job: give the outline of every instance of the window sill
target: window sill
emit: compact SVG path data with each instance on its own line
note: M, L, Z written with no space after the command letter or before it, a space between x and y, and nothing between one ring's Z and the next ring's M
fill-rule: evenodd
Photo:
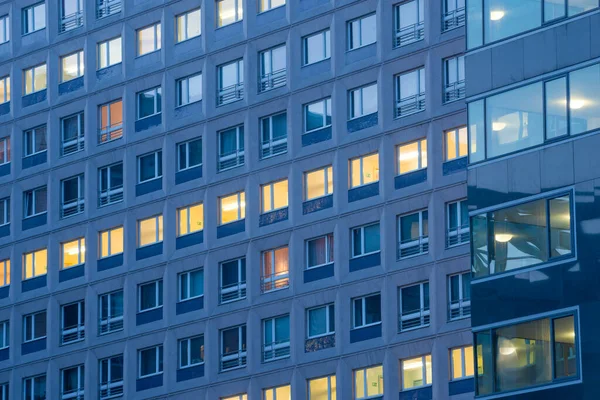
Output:
M138 310L137 313L138 314L144 313L163 308L162 304L161 306L159 306L142 310Z
M313 129L309 131L305 131L301 134L305 135L320 131L321 130L332 127L332 124L328 125L325 125L321 127Z
M332 261L327 263L314 266L308 266L307 265L306 270L312 270L320 268L331 265L335 262Z
M243 18L226 24L225 25L217 26L215 30L219 30L243 22ZM218 14L217 17L218 19Z
M334 332L331 332L314 336L308 336L306 340L318 339L324 337L328 336L333 335L335 334L335 330Z
M164 373L162 372L159 372L155 373L142 376L140 376L136 379L143 379L156 376L161 375Z
M180 169L176 171L177 173L187 171L194 168L202 167L203 165L203 163L199 163L201 164L198 164L186 167L187 168Z
M432 384L426 384L428 385L417 386L409 388L404 388L400 391L402 392L406 392L420 389L425 388L433 387L432 386Z
M205 297L204 296L204 294L202 294L200 295L191 297L184 299L180 299L179 298L178 303L182 303L196 299Z
M141 121L155 116L160 115L162 114L162 110L161 112L155 113L147 116L141 117L137 117L139 118L135 121L138 122L136 121Z
M379 253L381 253L381 250L377 250L377 251L370 252L361 254L360 255L352 256L350 259L352 260L359 259L363 257Z
M305 64L302 65L302 68L307 67L318 64L331 59L331 55L330 57L325 58L311 63Z
M370 43L361 45L350 49L346 49L346 53L349 53L359 49L364 48L377 43L377 41L375 41Z
M137 54L135 58L136 59L142 58L142 57L157 53L161 51L162 49L163 48L159 48L152 51L142 54Z
M153 242L151 243L138 246L137 249L141 249L152 246L157 244L161 244L163 243L162 239L161 241Z
M122 65L122 62L118 62L120 63L116 63L105 66L106 67L97 68L96 72L102 71L107 69L118 65Z
M202 365L206 364L205 363L203 360L202 362L194 364L192 364L185 366L180 366L179 365L178 370L183 370L195 367Z
M28 36L35 33L40 32L46 29L46 27L44 27L30 32L26 32L21 34L22 37Z
M177 47L177 45L185 43L197 38L201 37L202 33L199 34L188 38L186 38L184 39L176 42L175 44Z
M356 327L354 327L350 330L354 330L361 329L374 326L381 325L382 323L380 320L379 322L368 324Z
M178 105L175 108L175 110L181 109L186 107L187 106L188 106L202 102L203 99L199 99L199 100L192 101L184 104Z
M268 13L271 11L273 11L281 8L286 6L287 4L288 3L284 3L284 4L274 7L271 8L266 10L260 11L259 11L257 15L260 15Z

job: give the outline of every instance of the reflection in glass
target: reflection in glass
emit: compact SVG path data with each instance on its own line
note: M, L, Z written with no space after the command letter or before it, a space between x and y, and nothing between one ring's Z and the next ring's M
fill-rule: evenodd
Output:
M577 375L577 355L575 341L574 316L573 315L561 318L558 318L553 321L554 339L554 356L555 378L565 378Z
M541 26L542 6L542 0L484 0L484 13L485 25L484 30L486 43L495 41Z
M546 139L550 139L562 136L567 134L567 82L565 77L550 81L545 83L546 120Z
M600 128L600 63L592 66L574 71L569 74L569 97L570 119L570 126L572 135L581 133Z

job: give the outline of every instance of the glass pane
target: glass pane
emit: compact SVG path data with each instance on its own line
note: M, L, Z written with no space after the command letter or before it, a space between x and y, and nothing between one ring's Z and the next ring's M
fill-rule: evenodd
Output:
M188 78L188 89L189 103L198 101L202 99L202 75L196 75Z
M155 102L156 92L153 90L142 93L140 93L138 97L139 99L139 118L143 118L155 114L156 110L155 109Z
M421 302L421 285L413 285L415 286L406 287L401 289L401 309L402 315L405 315L420 311L422 307Z
M155 217L145 220L141 220L139 224L139 235L140 247L145 245L154 243L158 241L157 228L157 218Z
M47 78L46 76L47 72L47 68L46 64L42 64L44 65L39 66L34 69L35 73L34 80L34 88L36 91L41 90L46 88L47 84Z
M157 353L155 348L151 348L153 349L149 349L141 351L141 355L140 360L141 364L140 369L140 375L143 376L151 374L156 372L157 357Z
M408 359L402 361L402 378L403 388L406 389L423 386L426 384L423 374L423 357L417 357L419 358Z
M577 14L591 10L598 7L598 0L568 0L568 16L570 17Z
M470 156L469 161L472 163L484 160L485 158L485 137L484 100L480 100L468 104L468 124L470 152ZM504 127L501 125L497 125L497 128Z
M456 140L456 134L457 134L456 130L451 130L446 132L446 139L445 137L446 144L446 160L452 160L456 158L457 158L456 149L457 145Z
M366 323L369 324L379 322L381 321L381 312L380 295L371 296L366 298L365 301Z
M541 26L542 8L542 0L486 0L484 4L485 28L485 42L487 43L498 40Z
M326 257L326 240L325 236L320 238L308 241L308 266L311 267L324 264L327 262Z
M317 62L325 58L325 42L323 32L315 35L305 38L305 58L306 64Z
M597 64L592 66L569 73L569 100L571 131L572 135L596 129L600 127L600 65Z
M366 370L362 369L354 372L355 380L354 384L355 386L355 398L357 399L361 399L365 397L365 371Z
M452 373L452 379L459 379L463 377L463 373L462 371L463 365L462 360L463 362L462 355L462 350L463 349L460 348L456 349L452 349L451 353Z
M199 231L203 229L203 204L199 204L189 208L189 221L190 232L194 232Z
M553 321L554 335L554 358L555 378L564 378L577 375L577 351L575 341L574 316L567 316L569 317L558 318Z
M111 241L110 246L111 244L111 254L118 254L123 252L123 228L122 227L111 230L111 238L110 236Z
M233 195L221 198L220 206L221 214L221 224L223 224L235 221L244 217L240 215L240 207L244 207L243 202L238 204L238 194L233 194Z
M154 25L143 29L138 30L138 55L143 55L150 52L156 50L156 45L155 38L156 28L158 28Z
M464 356L465 372L465 376L473 376L474 374L474 361L473 346L469 346L464 348Z
M378 251L380 248L380 227L379 223L374 225L371 225L364 228L365 252L368 253Z
M313 171L306 174L306 200L310 200L316 198L326 195L327 193L325 185L325 172L322 168L321 170Z
M545 22L564 17L566 10L566 0L544 0L544 18Z
M218 27L233 23L237 20L236 15L236 0L222 0L217 3L218 5Z
M375 13L361 20L361 45L367 45L376 42L376 35L377 31L376 26L376 18Z
M318 101L320 102L313 103L306 106L306 132L321 128L325 126L325 120L324 122L325 114L325 101Z
M157 293L156 283L153 283L140 286L140 310L143 310L155 307L157 306L157 296L156 291Z
M420 228L419 219L419 213L416 213L401 217L400 224L400 238L402 243L405 243L407 241L419 239L420 235L419 226Z
M322 307L320 308L312 309L308 311L308 321L309 331L308 333L310 337L321 335L327 333L326 308Z
M401 174L413 171L419 169L419 142L415 142L405 145L399 147L399 173Z
M571 226L570 203L570 199L568 195L560 198L551 199L549 202L550 224L550 242L551 247L550 252L550 257L557 257L571 253Z
M546 97L545 95L546 107L546 139L550 139L565 135L567 134L567 85L566 78L556 79L545 83Z
M359 256L359 255L363 254L362 247L362 229L358 228L352 231L353 252L353 256Z
M273 184L273 203L275 209L283 208L288 206L288 180L284 180Z
M190 296L199 296L203 294L204 284L204 276L203 271L195 271L190 273Z
M383 366L375 366L377 367L368 368L366 371L366 385L367 391L366 396L370 397L383 394Z
M366 184L378 181L379 179L379 158L378 154L373 154L363 158L362 183Z
M120 37L115 39L114 39L109 42L109 57L110 65L114 65L122 62L122 38Z

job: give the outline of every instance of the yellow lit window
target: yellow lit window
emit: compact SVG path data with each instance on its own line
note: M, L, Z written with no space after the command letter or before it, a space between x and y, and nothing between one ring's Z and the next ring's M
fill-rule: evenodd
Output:
M366 156L355 158L350 161L350 166L351 186L352 188L363 185L379 181L379 158L377 153Z
M203 204L198 204L178 209L179 232L179 236L185 235L191 233L203 230Z
M312 379L308 381L309 391L309 400L336 400L336 376L334 375L324 377Z
M220 198L220 225L240 220L245 218L245 192L239 192L234 194Z
M291 387L292 386L288 385L278 387L266 389L264 391L264 397L263 395L264 400L291 400Z
M47 274L47 249L41 249L39 250L24 254L23 257L24 278L28 279Z
M64 269L83 264L85 263L85 238L81 238L68 242L62 243L62 268Z
M138 45L138 56L153 52L161 49L161 24L157 22L157 24L140 29L137 31Z
M100 257L102 258L111 256L117 254L123 253L124 243L124 227L117 227L104 231L100 233Z
M427 167L427 140L423 139L415 142L403 145L398 147L398 156L399 174L407 173Z
M381 365L354 371L355 385L355 400L370 398L374 396L383 395L383 367Z
M419 357L402 361L402 382L404 390L430 385L432 382L432 373L431 354Z
M467 131L467 127L462 127L455 129L449 130L445 132L446 154L446 161L448 161L462 157L466 157L468 152Z
M158 215L147 219L141 220L138 222L139 230L138 234L139 242L140 247L160 242L163 240L163 219L162 215Z
M62 67L61 81L64 82L71 80L84 75L84 57L83 50L78 51L78 52L65 56L61 58L61 69Z
M0 260L0 286L6 286L10 284L11 278L11 272L10 268L11 266L10 259Z
M25 95L45 89L46 89L47 85L47 68L46 63L38 66L30 68L31 69L24 70L24 93Z
M223 397L219 399L223 400L247 400L247 395L245 394L241 394L237 395L228 397Z
M454 380L474 376L474 369L473 346L465 346L467 347L455 348L451 350L452 374L451 379Z
M262 186L262 212L264 213L278 209L288 207L288 179L276 182L267 184Z
M333 184L332 165L312 172L305 173L305 201L329 195L333 193Z

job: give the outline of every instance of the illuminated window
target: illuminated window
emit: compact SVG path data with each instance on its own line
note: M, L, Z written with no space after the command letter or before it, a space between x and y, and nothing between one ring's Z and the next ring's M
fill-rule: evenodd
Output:
M221 400L247 400L247 394L241 394L232 396L227 397L223 397L219 399Z
M98 139L99 143L105 143L119 138L123 136L123 106L122 99L119 99L99 106L99 135Z
M379 158L378 153L359 157L350 160L350 187L352 188L360 186L379 181Z
M333 175L332 166L327 166L327 167L309 172L304 172L305 182L305 201L333 194Z
M163 241L163 215L158 215L142 220L138 220L138 239L139 247L149 245Z
M26 95L39 91L46 89L47 85L47 68L46 64L43 64L27 69L23 71L24 79L24 89L23 94Z
M379 365L354 371L354 392L356 400L363 399L369 399L375 396L379 396L384 394L383 377L383 366Z
M123 253L124 243L124 228L121 226L104 231L100 232L99 236L100 244L100 258L108 257L114 255L118 254Z
M327 377L316 378L308 380L308 389L309 393L308 400L336 400L336 375L325 376Z
M10 101L11 99L11 85L10 76L9 75L0 77L0 104L2 104Z
M122 37L118 37L98 43L98 69L106 68L110 66L118 64L122 62Z
M24 279L28 279L48 274L47 273L47 249L41 249L39 250L23 254L23 269Z
M220 209L220 225L221 225L240 220L245 218L245 209L246 205L245 200L245 192L234 193L234 194L222 197L219 199Z
M86 249L85 244L85 238L79 238L69 242L62 243L62 268L65 269L75 266L81 265L85 263L85 253Z
M217 27L221 27L243 20L243 0L217 0Z
M177 35L176 39L178 43L198 36L201 34L201 12L200 8L198 8L176 16L176 27Z
M288 180L286 179L280 181L267 184L261 186L262 192L262 213L264 213L283 208L288 207Z
M84 75L84 54L83 49L72 54L61 57L61 82L65 82L82 76Z
M459 128L449 130L444 132L445 138L445 143L446 147L445 156L446 161L448 161L467 156L468 152L468 145L467 128L468 127L464 126Z
M161 49L161 23L156 23L156 24L137 30L137 55L140 56L156 51Z
M276 249L272 249L262 252L261 260L262 262L261 288L263 293L275 290L289 287L289 255L288 246L284 246Z
M264 389L263 392L263 400L291 400L291 385L286 385L272 388Z
M398 174L402 174L422 169L427 167L427 139L423 139L418 141L403 145L398 146Z
M192 233L203 230L203 203L185 207L177 209L178 217L178 236L180 236Z
M456 380L470 377L474 376L474 359L473 346L466 346L464 347L454 348L450 350L451 358L451 380Z
M432 366L431 355L425 355L416 358L401 360L402 388L403 390L407 390L420 387L427 386L432 384Z
M10 284L11 282L11 264L10 259L0 260L0 287L6 286Z

